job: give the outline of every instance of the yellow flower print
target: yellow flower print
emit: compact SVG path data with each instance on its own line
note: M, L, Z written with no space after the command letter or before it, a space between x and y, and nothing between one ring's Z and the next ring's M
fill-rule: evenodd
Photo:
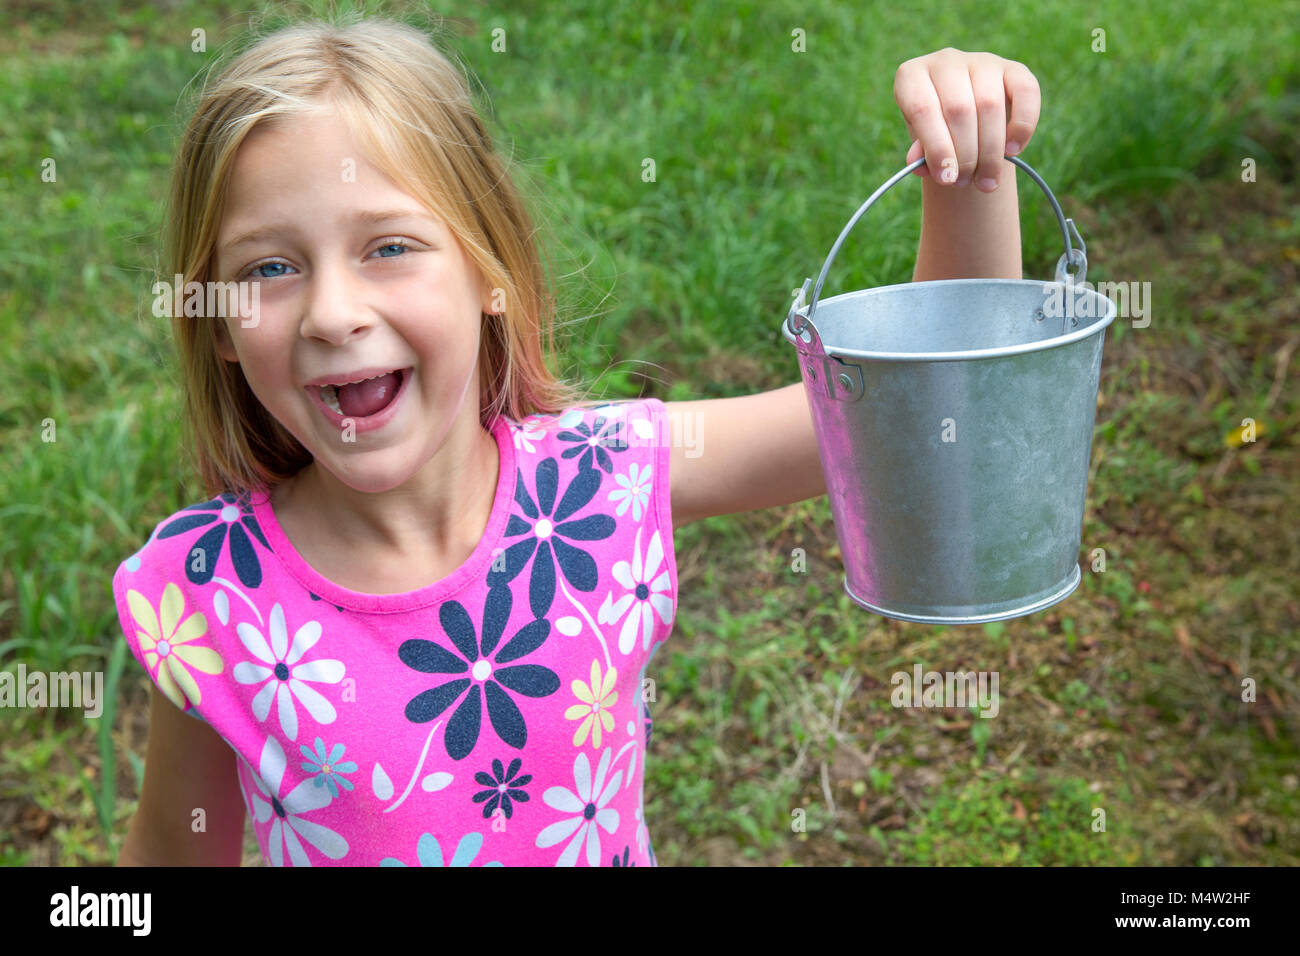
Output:
M203 613L195 612L181 622L185 601L180 588L173 582L169 582L164 590L158 614L142 594L134 590L127 591L128 603L138 629L136 636L151 672L156 667L156 681L159 688L178 708L184 709L186 699L195 707L201 702L201 690L185 666L188 665L205 674L214 675L222 672L223 662L218 653L211 648L186 645L207 633L207 622Z
M600 748L603 731L613 731L615 723L610 709L617 703L618 693L613 690L617 677L617 668L611 667L606 673L602 682L599 661L592 660L590 686L578 680L574 680L571 685L574 694L582 703L574 705L567 709L564 716L570 720L582 718L582 722L575 733L573 740L575 746L582 747L590 731L593 746Z

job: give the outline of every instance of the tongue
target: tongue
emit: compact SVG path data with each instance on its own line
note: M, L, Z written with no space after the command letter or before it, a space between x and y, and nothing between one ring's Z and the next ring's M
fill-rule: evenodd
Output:
M338 403L344 415L351 417L367 417L381 410L389 404L401 381L399 373L393 372L358 383L339 386L337 390Z

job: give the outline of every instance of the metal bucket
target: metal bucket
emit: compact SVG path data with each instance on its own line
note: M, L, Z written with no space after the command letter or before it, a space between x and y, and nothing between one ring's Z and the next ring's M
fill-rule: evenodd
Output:
M827 257L807 305L808 278L783 323L784 335L797 349L845 570L844 589L857 604L886 617L923 623L973 624L1030 614L1061 602L1082 580L1078 560L1104 335L1116 312L1114 302L1084 285L1087 249L1043 179L1019 158L1006 157L1038 183L1052 204L1066 245L1053 281L974 279L916 282L852 292L818 301L828 270L850 230L881 195L924 162L923 157L901 170L867 199L843 230Z

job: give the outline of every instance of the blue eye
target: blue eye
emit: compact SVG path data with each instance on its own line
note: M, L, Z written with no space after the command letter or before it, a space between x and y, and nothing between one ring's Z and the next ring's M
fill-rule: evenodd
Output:
M254 278L267 279L285 276L290 268L286 263L268 261L253 266L244 274ZM383 258L391 258L398 257L406 252L410 251L410 246L406 243L394 241L380 246L375 251ZM268 274L262 271L269 268L278 268L283 271Z
M270 275L263 274L258 271L267 268L279 268L284 269L288 268L285 263L275 262L266 262L253 267L249 272L257 278L271 278L280 276L285 274L283 272Z

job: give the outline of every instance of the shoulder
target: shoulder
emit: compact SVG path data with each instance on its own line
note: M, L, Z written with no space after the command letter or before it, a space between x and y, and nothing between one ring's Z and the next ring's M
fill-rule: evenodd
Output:
M249 495L224 494L185 506L159 521L142 547L119 563L111 582L121 630L134 656L161 690L181 709L197 705L199 696L190 672L217 673L222 669L220 659L203 638L210 628L204 609L214 607L208 592L222 562L221 574L260 583L265 554L270 550L254 515ZM165 662L175 647L178 663ZM216 609L220 617L224 602L217 600Z
M588 431L599 423L602 430L608 428L616 431L621 426L630 426L643 437L650 437L645 424L654 424L665 417L667 408L664 402L655 398L640 398L576 405L557 413L535 413L517 421L509 420L512 429L542 432L565 430Z
M638 525L644 513L650 513L657 528L670 540L673 526L671 488L672 481L670 456L673 434L668 405L655 397L574 406L559 413L532 415L511 424L517 462L523 474L543 477L547 486L556 481L556 494L564 494L570 479L578 483L576 497L600 496L600 500L616 506L615 517L629 514Z
M143 545L119 564L114 581L139 575L145 577L169 571L178 572L194 583L207 583L215 572L218 557L225 551L237 560L254 541L258 550L270 548L255 517L250 494L222 493L216 497L186 505L158 522Z
M667 470L666 446L670 432L666 404L657 398L642 398L575 406L558 413L530 415L517 422L508 419L516 450L528 454L549 454L565 459L580 457L584 466L597 467L610 474L619 460L653 465L662 451L665 474Z

